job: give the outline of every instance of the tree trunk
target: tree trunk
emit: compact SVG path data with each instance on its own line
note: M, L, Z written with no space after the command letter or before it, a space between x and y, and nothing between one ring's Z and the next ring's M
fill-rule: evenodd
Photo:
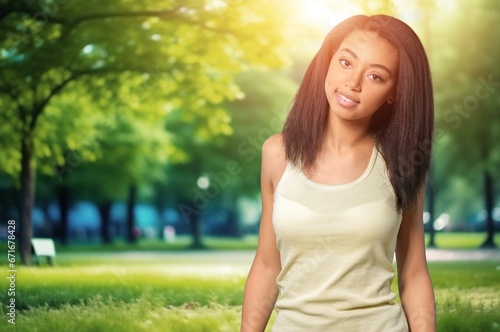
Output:
M69 241L68 240L68 224L69 202L69 190L67 186L63 186L59 188L57 195L58 195L58 201L60 212L60 240L63 245L67 245Z
M0 220L2 221L11 220L9 219L19 220L19 214L21 209L20 206L20 201L21 193L19 188L17 188L13 185L9 184L5 189L0 190Z
M190 221L190 226L193 239L191 246L192 249L203 249L204 245L202 241L202 226L201 219L199 214L195 215L193 215Z
M108 244L112 243L112 240L110 232L110 215L112 204L111 202L107 201L98 205L98 210L100 215L101 221L101 226L100 231L101 239L104 244Z
M494 221L492 213L493 213L494 205L493 180L491 175L488 170L485 170L483 174L484 176L484 190L485 198L486 220L487 240L483 243L481 247L486 248L495 248L496 246L494 241L495 227Z
M241 237L242 235L239 222L238 219L237 204L237 200L236 195L231 195L228 204L226 208L228 210L228 214L226 222L227 231L227 235L229 236L236 237Z
M432 168L431 170L431 178L429 179L427 188L428 200L429 224L430 222L429 231L429 241L427 245L427 246L431 248L436 248L435 237L436 234L434 226L435 214L435 187L433 183L432 182Z
M34 143L27 139L22 139L21 146L21 197L20 212L19 237L20 249L21 263L25 265L31 265L31 240L33 231L32 228L32 214L34 203L34 191L35 175L33 161L33 155Z
M201 249L205 248L202 239L202 209L196 209L197 213L191 214L190 223L193 240L191 247L193 249ZM193 173L191 173L195 175L194 183L196 184L196 182L199 177L203 172L203 162L200 157L201 155L201 151L199 151L193 155L195 156L192 164L193 168ZM189 200L185 200L193 202L193 198Z
M45 199L41 199L39 202L39 207L41 208L43 215L44 222L43 223L43 228L41 234L42 237L47 237L54 238L54 234L53 227L54 224L50 217L49 209L50 201L51 200Z
M201 211L191 205L191 199L183 198L179 200L178 208L185 223L187 225L192 236L191 249L201 249L205 247L202 241L202 232Z
M233 237L239 237L240 233L239 226L237 218L237 214L234 208L230 207L232 208L228 208L228 213L226 223L226 231L228 236Z
M161 240L165 239L164 238L164 228L166 225L166 221L164 217L165 201L165 197L169 196L168 195L168 194L161 183L157 183L155 186L155 199L154 204L158 214L158 238Z
M137 240L137 236L135 228L135 218L134 209L136 202L137 188L134 184L129 187L129 192L127 204L127 216L126 220L127 228L127 242L131 243L135 243Z

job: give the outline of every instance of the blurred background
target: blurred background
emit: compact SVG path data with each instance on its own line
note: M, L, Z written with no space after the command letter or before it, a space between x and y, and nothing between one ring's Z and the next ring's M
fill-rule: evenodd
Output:
M129 244L133 246L203 248L210 238L230 238L254 248L260 215L260 157L262 141L280 130L303 74L327 32L339 22L355 14L386 14L398 17L417 30L430 58L435 89L436 119L435 144L424 218L429 247L439 245L440 232L475 233L474 246L495 247L494 233L500 229L500 69L500 4L492 0L426 0L414 1L354 0L344 3L328 1L158 0L70 1L47 0L38 2L1 0L0 11L0 239L4 243L8 236L7 220L16 220L16 235L23 264L31 264L31 237L53 238L58 246Z

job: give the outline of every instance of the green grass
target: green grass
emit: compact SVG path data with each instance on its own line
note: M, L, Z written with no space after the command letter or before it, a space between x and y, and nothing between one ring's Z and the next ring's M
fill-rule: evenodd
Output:
M175 271L175 266L166 267L156 266L146 266L140 264L136 266L121 267L117 266L100 266L40 268L20 268L17 273L16 288L16 304L18 309L23 310L47 305L52 308L58 308L64 304L77 305L85 305L91 302L97 293L105 304L110 301L132 302L146 294L163 306L173 305L178 306L188 302L197 302L201 305L207 305L213 302L228 305L236 305L241 304L245 274L241 273L218 275L214 268L200 266L200 270L190 273L188 269L180 273ZM0 294L1 303L6 303L7 297L6 291ZM6 282L2 280L2 289L6 289Z
M149 260L139 259L116 253L107 254L87 253L65 253L65 261L54 267L18 267L16 289L17 314L15 327L8 324L5 305L0 310L0 331L7 324L6 331L205 331L238 331L244 284L250 261L220 263L198 256L198 260L191 260L191 256L182 254L153 257ZM500 262L430 262L429 267L435 289L438 315L438 331L500 331ZM8 300L6 291L2 291L0 297L2 304ZM2 290L7 288L7 279L2 277L0 284ZM82 259L80 265L71 264L72 259Z
M443 332L477 332L500 331L500 306L497 299L495 304L474 304L463 299L460 296L456 295L445 298L443 302L438 306L438 331ZM498 299L498 291L496 296Z
M59 252L92 252L111 251L115 252L132 250L137 251L161 251L168 250L177 251L189 250L191 245L191 236L183 235L177 237L175 241L171 242L167 242L155 239L142 239L133 245L129 244L122 240L116 240L114 243L106 245L98 243L90 244L81 244L65 246L57 244L55 249ZM438 232L436 235L436 243L438 248L449 249L474 249L480 247L487 237L485 233ZM206 250L247 250L256 248L258 239L257 235L250 235L240 238L234 238L207 236L202 239L205 246ZM500 248L500 233L495 234L495 242ZM426 235L426 242L428 242L428 235Z
M477 287L496 288L500 293L500 261L468 261L466 262L429 262L428 264L434 286L439 289L448 289L460 291L465 289L467 290ZM492 295L500 295L499 293Z
M446 232L437 232L435 239L437 248L450 249L472 249L479 248L483 243L486 239L486 233L468 233ZM497 247L500 247L500 233L496 233L494 238L496 243ZM426 233L426 243L428 243L429 236Z
M56 242L56 250L62 252L101 252L99 251L116 252L133 250L136 251L162 251L166 250L173 251L191 250L192 238L187 235L176 236L175 241L168 242L158 239L139 239L136 244L130 244L121 239L117 239L110 244L92 243L71 244L66 246ZM257 244L258 239L257 235L249 235L242 237L223 237L207 236L203 237L203 244L206 250L242 250L255 249Z
M238 331L240 318L244 284L254 251L240 251L255 248L256 236L239 239L205 238L208 251L189 251L189 238L181 237L174 244L151 240L140 242L134 246L119 241L110 246L96 245L74 245L66 247L59 246L55 266L26 267L18 266L16 285L16 325L7 324L8 315L4 304L0 310L0 330L13 331L181 331ZM429 267L435 290L438 315L438 331L448 332L477 331L500 331L500 261L430 262ZM438 244L452 248L476 248L484 239L484 234L439 233L437 237ZM8 283L3 273L0 282L0 302L6 304ZM6 272L5 258L0 258L0 268ZM237 255L232 251L222 250L235 247ZM395 282L392 289L397 292ZM271 323L275 317L273 313Z
M494 262L432 262L428 264L435 291L438 321L438 331L451 332L500 331L500 261Z
M58 309L54 309L47 306L38 307L18 316L15 326L8 326L5 331L48 332L60 331L125 332L152 331L167 332L204 331L208 332L217 331L236 331L239 324L239 318L242 310L238 307L223 306L216 303L207 306L199 306L195 303L190 303L180 307L164 306L150 298L144 296L131 303L127 303L116 301L104 301L97 295L93 300L85 305L64 305Z
M147 251L147 252L156 251L160 252L167 251L183 251L190 250L191 242L191 237L186 235L178 236L173 242L167 242L157 239L141 239L135 244L130 244L120 239L115 240L112 244L90 243L81 243L65 245L56 242L56 253L66 253L93 252L97 253L102 252ZM446 232L438 232L436 235L436 243L438 248L447 249L473 249L477 248L483 243L486 238L486 233L468 233ZM241 238L235 238L204 236L203 241L206 250L210 251L215 250L252 250L256 248L258 239L257 235L249 235ZM7 252L7 244L5 240L0 243L0 252ZM500 233L495 234L495 241L498 247L500 247ZM6 259L3 254L0 258L0 264L5 264ZM426 235L426 242L428 242L428 235Z

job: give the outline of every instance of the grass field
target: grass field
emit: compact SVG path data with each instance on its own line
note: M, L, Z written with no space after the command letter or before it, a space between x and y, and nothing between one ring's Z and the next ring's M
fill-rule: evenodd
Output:
M480 247L486 238L486 233L439 233L439 231L436 235L436 247L446 249L465 249L476 248ZM495 242L497 247L500 247L500 232L495 235ZM428 243L428 235L426 235L426 243Z
M241 304L245 279L251 262L252 253L237 250L230 252L213 250L231 247L236 240L210 239L207 243L212 250L206 256L202 253L193 255L186 251L176 250L169 252L151 251L154 243L143 243L138 251L131 251L132 247L116 243L114 249L103 252L87 246L71 247L59 250L55 266L19 267L16 276L16 326L7 323L8 280L4 276L0 280L0 298L2 305L0 331L52 332L63 331L189 331L238 331L241 311ZM438 331L469 332L500 331L500 261L468 262L430 262L429 267L436 293L438 316ZM255 239L250 239L236 249L247 249ZM2 276L7 275L7 265L0 265L0 269L5 271ZM448 242L456 244L465 241L460 238ZM474 243L469 238L466 243Z
M56 243L56 252L113 252L128 251L132 250L137 251L182 251L190 248L191 242L190 236L183 235L178 237L172 242L166 242L156 239L142 239L132 246L124 241L117 240L110 244L91 243L89 244L71 244L66 246ZM486 233L446 233L438 232L436 235L436 243L438 248L449 249L471 249L480 247L486 238ZM258 239L257 235L249 235L242 238L204 237L203 242L207 250L251 250L256 248ZM7 245L5 241L0 241L0 248L1 252L7 252ZM495 237L496 244L500 247L500 232ZM0 264L5 264L5 258L0 256ZM428 235L426 235L426 240L428 243Z

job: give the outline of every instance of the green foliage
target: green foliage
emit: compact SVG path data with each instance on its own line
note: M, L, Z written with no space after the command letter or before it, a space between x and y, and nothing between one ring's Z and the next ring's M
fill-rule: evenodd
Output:
M59 137L62 146L71 150L80 148L72 136L88 132L78 119L89 122L89 116L72 117L76 108L83 112L82 108L88 107L86 115L96 115L104 109L109 111L114 102L125 100L126 107L135 110L140 106L144 113L182 111L185 122L189 122L195 117L201 118L206 128L196 127L195 137L206 140L214 135L230 133L226 114L218 105L225 100L237 98L240 93L233 79L234 74L252 66L281 66L285 58L279 50L282 43L278 22L286 17L274 11L278 5L262 1L233 5L230 1L225 7L213 8L201 1L193 1L187 4L176 1L160 2L151 0L138 6L125 1L110 5L97 1L59 4L43 13L50 16L46 22L36 22L33 5L23 1L12 5L0 28L8 33L3 34L0 72L5 79L0 87L6 117L15 121L18 115L26 117L4 129L21 136L31 121L36 121L54 95L61 93L57 88L72 92L65 100L71 99L72 105L52 105L67 115L60 122L70 125L65 135ZM50 141L45 138L51 130L47 128L37 135L42 155L47 155L50 149L60 163L63 152L50 148ZM58 110L52 110L46 120L58 117ZM89 96L96 100L98 105L87 105ZM83 88L69 84L78 81Z
M436 92L436 124L435 177L440 196L439 209L451 211L452 219L459 220L481 209L484 205L481 193L483 186L483 172L488 171L495 179L499 177L500 153L498 142L500 138L500 117L498 111L500 107L500 69L496 63L500 50L498 43L492 42L500 37L500 29L497 23L500 16L499 7L491 1L486 0L473 3L465 1L456 2L451 8L444 8L450 15L433 15L433 21L429 23L433 32L431 36L432 52L431 62Z
M384 14L387 15L397 16L397 6L393 0L380 0L372 1L358 0L353 2L357 3L360 7L362 12L366 15Z
M30 264L29 243L33 199L34 177L36 171L57 177L57 181L45 180L45 194L64 188L79 189L72 199L85 198L107 203L124 198L127 189L155 185L165 180L165 166L187 161L218 139L232 134L231 119L221 103L243 97L234 80L235 74L253 68L281 67L288 62L282 48L285 43L284 32L289 25L290 17L282 2L257 1L247 2L177 1L146 0L138 4L126 0L110 3L100 1L44 2L39 4L16 0L3 3L0 24L0 95L1 117L0 134L9 138L0 143L0 172L17 179L23 193L21 228L23 263ZM192 181L187 183L188 189L194 185ZM195 178L201 174L195 170Z
M75 199L91 199L96 202L123 200L130 185L139 185L141 199L153 197L157 206L176 205L172 196L183 196L180 200L192 203L199 176L209 177L215 197L210 199L228 210L234 208L236 198L242 196L256 199L259 188L260 146L266 137L279 130L298 83L318 46L313 44L319 30L296 20L300 16L289 2L271 1L147 0L140 3L122 0L111 3L99 1L45 2L16 1L3 1L0 26L0 175L11 178L19 186L21 140L33 144L35 165L42 187L37 193L39 198L49 200L60 186L70 187ZM434 159L437 211L450 213L452 222L462 222L483 209L481 172L488 169L495 177L499 177L500 151L497 142L500 131L498 86L492 86L488 98L478 98L480 104L470 111L463 106L475 96L481 78L499 82L500 74L496 61L500 52L497 40L500 33L497 22L500 13L493 1L442 3L426 0L405 4L384 0L371 1L357 0L350 5L367 14L383 13L403 16L411 11L410 23L418 30L430 57L436 92L436 141ZM237 162L239 172L223 185L217 184L217 175L226 171L229 161ZM290 64L291 57L295 65L285 71L258 71ZM324 2L323 6L341 13L345 7Z
M234 235L239 235L237 203L239 199L247 197L255 199L260 190L260 165L261 147L265 139L277 132L281 131L283 121L297 86L289 76L277 71L254 71L238 74L236 81L246 97L228 102L223 105L230 130L212 139L210 144L205 144L197 137L191 138L194 128L203 128L200 124L203 118L192 118L189 123L183 123L183 113L179 113L166 125L170 130L176 129L179 134L174 139L175 145L181 147L181 150L191 152L185 160L169 167L167 173L172 175L167 179L166 184L170 189L163 195L159 189L157 195L175 197L174 204L181 213L184 220L196 217L202 218L210 213L216 214L220 221L225 223ZM204 189L197 184L200 178L206 179L208 186ZM208 123L218 123L212 117ZM191 219L190 224L194 224Z
M260 193L260 183L261 149L263 143L270 136L282 130L284 121L298 86L289 76L277 71L254 71L241 74L237 77L237 81L245 94L245 98L229 103L227 107L235 132L214 150L215 155L221 158L214 159L214 153L208 159L207 170L215 170L224 171L229 161L234 161L241 169L237 176L232 176L230 184L225 188L230 192L237 192L242 196L252 196Z
M1 22L0 30L4 32L0 41L2 46L0 70L4 79L0 85L2 115L9 122L2 122L0 134L9 138L1 141L2 162L0 170L15 177L19 172L21 138L34 140L39 170L54 174L54 164L65 166L68 153L76 152L80 161L94 161L106 155L107 164L124 165L119 151L115 153L117 144L137 159L125 165L134 171L122 170L121 179L131 175L133 183L138 178L146 182L143 175L151 175L151 166L169 160L175 162L185 160L190 151L179 152L167 134L160 132L166 118L175 123L177 118L188 128L186 136L206 145L213 137L232 134L228 113L219 106L223 101L240 97L241 93L233 78L234 74L252 67L282 66L287 60L280 48L283 44L282 31L276 27L284 26L286 11L276 11L280 4L258 1L245 4L231 1L217 5L203 1L179 2L150 0L137 5L124 0L111 5L97 1L44 4L41 9L27 1L7 3L5 16ZM107 149L102 147L109 140L94 129L100 125L106 127L106 136L122 135ZM123 139L139 144L131 147ZM179 127L172 131L176 136Z

